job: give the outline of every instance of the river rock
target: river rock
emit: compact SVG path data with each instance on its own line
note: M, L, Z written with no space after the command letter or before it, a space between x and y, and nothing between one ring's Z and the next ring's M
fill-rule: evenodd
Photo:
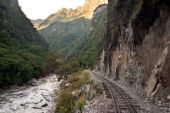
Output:
M169 100L170 100L170 95L166 98Z
M86 85L85 93L86 92L87 94L90 90L91 85L90 84Z
M67 87L68 87L72 84L70 83L68 83L64 86Z
M31 107L34 109L41 109L41 107L33 106L35 107Z
M27 82L27 84L33 86L37 86L38 82L34 77L32 80Z
M65 80L63 80L60 84L60 89L61 89L65 88L67 83L69 83Z
M54 108L56 105L54 102L56 94L56 90L59 91L59 84L61 83L56 81L56 76L48 76L48 77L40 79L40 81L38 80L37 82L42 84L37 84L37 86L27 86L27 87L22 89L22 90L11 91L11 90L5 92L5 90L0 96L0 113L53 113Z
M47 105L49 104L45 103L40 107L44 107L49 106Z
M20 108L14 103L15 104L12 104L10 108L12 111L15 111Z
M78 98L81 93L81 90L76 90L72 92L72 96Z

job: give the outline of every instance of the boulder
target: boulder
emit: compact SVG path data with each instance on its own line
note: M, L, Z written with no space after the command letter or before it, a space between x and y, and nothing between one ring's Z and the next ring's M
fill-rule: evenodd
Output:
M33 86L37 86L38 85L38 81L34 78L32 80L27 82L27 84Z
M15 103L13 103L12 105L11 103L10 110L15 111L17 111L19 108L17 104Z
M67 87L68 87L72 84L70 83L68 83L64 86Z
M81 92L81 90L76 90L72 92L72 96L76 98L78 98L80 96Z
M59 86L61 90L62 89L65 88L67 83L69 83L65 80L63 80L60 84Z
M42 109L39 107L33 106L35 107L31 107L34 109Z
M164 50L162 54L162 55L159 60L156 64L154 69L148 82L148 84L146 90L148 96L155 96L158 92L159 94L160 88L161 90L160 86L164 88L170 87L170 75L169 77L170 69L170 45L168 45Z
M43 103L41 107L45 107L49 105L46 103L44 103L44 105Z
M86 87L85 92L88 93L90 91L91 85L90 84L86 85Z
M169 100L170 100L170 95L166 98Z

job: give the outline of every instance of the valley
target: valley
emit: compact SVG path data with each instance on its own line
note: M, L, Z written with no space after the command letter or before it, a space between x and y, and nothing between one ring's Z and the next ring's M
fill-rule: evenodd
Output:
M0 3L0 113L157 113L170 113L170 31L170 2L166 0L128 0L124 1L120 0L85 0L81 6L77 5L75 8L71 8L72 3L68 3L69 7L64 3L55 5L56 7L63 6L57 10L53 9L54 13L50 13L48 17L40 19L33 19L29 18L28 13L20 0L1 0ZM46 6L47 3L51 3L53 1L46 1L46 5L44 1L37 5L45 5L46 11L51 10L52 6ZM44 16L45 12L38 12L36 16ZM34 4L28 7L37 8Z

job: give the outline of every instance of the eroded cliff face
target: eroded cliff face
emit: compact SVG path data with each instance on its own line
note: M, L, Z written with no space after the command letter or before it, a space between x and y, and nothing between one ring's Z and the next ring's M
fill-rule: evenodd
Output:
M162 95L166 98L170 92L170 54L169 45L170 39L170 2L166 0L125 0L127 1L121 0L109 0L108 7L108 16L107 35L104 46L104 50L103 54L104 58L104 65L103 69L108 76L112 77L116 80L125 80L130 84L134 84L145 89L148 96L153 96L157 97L157 95ZM163 92L166 91L166 93Z

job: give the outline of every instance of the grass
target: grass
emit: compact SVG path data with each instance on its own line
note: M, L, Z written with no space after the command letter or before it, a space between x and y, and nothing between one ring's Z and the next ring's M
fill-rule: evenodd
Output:
M57 101L58 101L57 104L56 109L56 113L70 113L78 109L81 113L83 109L83 108L86 103L86 96L85 94L81 94L78 98L76 98L72 96L72 92L81 88L84 84L88 84L90 79L89 74L87 72L83 71L79 71L79 72L71 74L68 79L68 82L72 84L68 87L62 90Z

